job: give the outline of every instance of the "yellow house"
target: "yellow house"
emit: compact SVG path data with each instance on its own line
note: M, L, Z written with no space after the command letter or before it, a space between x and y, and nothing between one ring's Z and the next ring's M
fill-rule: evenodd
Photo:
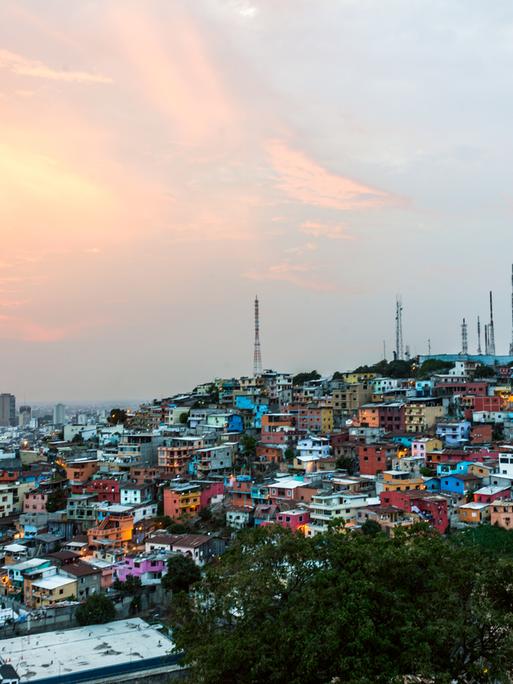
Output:
M427 431L435 425L438 419L442 418L445 414L445 410L443 406L428 406L421 403L411 403L405 405L404 413L405 419L405 432L421 433Z
M322 406L321 409L321 431L324 435L333 431L333 406Z
M458 517L461 522L473 524L481 524L489 521L490 517L490 504L486 503L470 502L471 503L464 504L458 507Z
M419 477L418 478L412 477L410 473L406 471L393 470L383 471L383 487L385 492L405 491L422 490L426 489L423 478Z
M349 372L342 375L343 380L348 384L355 384L363 382L367 382L372 380L377 377L378 377L378 373L368 372Z
M32 598L32 605L37 608L51 606L59 602L73 599L77 597L77 580L75 579L56 574L33 582L31 586Z

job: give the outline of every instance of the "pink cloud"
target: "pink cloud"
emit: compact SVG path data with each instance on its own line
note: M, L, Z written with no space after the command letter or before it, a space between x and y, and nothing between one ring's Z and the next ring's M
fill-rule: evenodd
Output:
M345 225L324 223L308 221L301 224L300 229L303 233L317 238L321 237L334 240L353 240L355 237L346 233L346 229Z
M0 49L0 67L18 75L38 78L57 81L104 84L111 83L112 79L102 75L83 71L71 70L58 70L50 67L38 60L32 60L13 52L4 49Z
M135 72L135 82L142 87L146 99L163 114L173 131L179 135L180 144L187 146L219 141L219 136L226 132L233 141L239 127L241 115L237 104L225 84L221 73L214 61L203 36L190 19L176 7L174 15L172 36L166 35L164 28L147 12L141 10L141 4L124 5L119 12L113 11L112 18L115 37L130 66Z
M79 323L57 326L59 325L41 324L27 318L0 314L0 339L11 339L29 342L44 343L55 342L72 337L77 335L85 329L97 325L97 322Z
M389 194L345 177L332 173L310 158L302 151L291 148L284 142L280 140L271 140L267 145L267 150L271 163L277 174L277 187L292 198L301 202L315 206L345 210L356 209L379 206L392 202L393 198Z
M250 271L244 274L246 278L257 281L279 281L288 283L306 289L321 292L333 291L336 287L331 283L319 280L313 275L314 269L310 266L306 264L292 264L285 261L268 267L262 271Z

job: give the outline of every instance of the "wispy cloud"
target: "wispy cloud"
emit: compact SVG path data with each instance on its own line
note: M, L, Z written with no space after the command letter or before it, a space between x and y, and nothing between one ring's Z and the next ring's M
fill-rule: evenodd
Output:
M316 238L324 238L334 240L355 240L354 236L347 234L345 225L337 224L333 224L310 221L307 221L301 224L300 229L304 234L312 236Z
M302 288L319 292L333 291L335 288L335 284L318 279L315 274L315 269L311 266L307 264L294 264L284 261L277 264L270 265L262 271L254 270L250 271L244 274L247 279L258 281L279 281L288 283Z
M21 55L4 49L0 49L0 68L6 69L18 75L57 81L106 84L112 82L112 79L106 76L89 72L77 70L65 70L53 68L40 61L29 59Z
M305 253L317 251L318 247L317 243L312 242L308 242L303 245L295 246L296 247L291 247L285 250L288 253L296 255L306 254Z
M280 140L272 140L267 145L267 151L272 165L277 174L277 187L295 200L315 206L344 210L357 209L382 205L393 202L393 197L387 193L365 185L351 179L332 173L310 158L302 151L292 148Z

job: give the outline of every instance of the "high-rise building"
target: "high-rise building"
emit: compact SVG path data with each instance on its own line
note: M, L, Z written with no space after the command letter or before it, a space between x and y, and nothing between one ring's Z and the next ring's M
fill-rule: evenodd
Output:
M4 393L0 393L0 426L4 427L9 426L16 426L16 400L14 394Z
M59 403L54 407L53 414L53 425L64 425L66 421L65 404Z
M32 411L31 406L25 405L19 406L18 423L19 427L25 427L29 425L32 417Z

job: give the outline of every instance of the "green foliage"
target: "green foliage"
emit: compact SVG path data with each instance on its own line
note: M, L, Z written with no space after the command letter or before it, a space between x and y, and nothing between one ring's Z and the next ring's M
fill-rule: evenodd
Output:
M368 519L362 524L361 528L361 532L367 535L374 536L381 533L381 528L379 524L374 520Z
M143 589L140 577L131 575L127 575L127 576L124 582L116 579L113 584L113 588L118 591L125 596L137 596L141 594Z
M65 509L67 501L67 495L65 490L61 488L58 488L49 493L47 500L46 507L47 512L53 512Z
M404 360L395 360L388 362L384 360L370 366L365 365L357 368L352 372L357 373L376 373L376 374L384 377L399 378L407 378L412 376L412 368L413 362Z
M186 425L188 420L188 412L182 412L179 417L179 423L182 425Z
M443 373L447 371L453 367L455 363L440 360L436 359L426 359L417 371L417 379L426 379L430 378L434 374L439 373Z
M474 379L487 378L494 378L496 375L495 368L481 364L476 367L473 373Z
M494 557L513 558L513 531L508 530L487 524L483 524L478 526L454 533L451 540L457 545L477 548L478 550Z
M203 580L196 585L193 594L176 600L172 618L173 636L192 671L192 680L208 684L217 682L311 684L339 681L350 684L403 682L408 675L435 682L509 682L507 672L513 656L513 562L482 555L475 546L456 545L422 525L413 532L401 532L391 539L384 534L330 533L308 538L274 526L243 531L217 564L208 566Z
M256 450L257 443L257 439L253 436L247 433L244 433L241 438L240 443L241 449L244 454L248 456L250 455L254 455Z
M425 477L432 477L436 475L436 471L433 469L426 466L422 466L421 468L420 466L420 475L424 476Z
M288 463L292 463L296 455L296 452L294 448L290 446L289 446L285 449L284 454L284 458Z
M346 456L342 455L337 458L336 463L336 468L347 471L348 474L351 475L355 473L357 469L357 465L355 457L350 456Z
M85 602L76 609L75 616L78 624L82 626L96 624L102 624L113 620L116 615L115 609L112 600L103 594L92 594Z
M173 521L167 528L170 533L178 535L183 534L190 532L189 526L181 522Z
M296 374L293 378L293 385L301 385L311 381L317 380L321 378L321 375L315 370L308 372L303 372Z
M211 510L207 507L207 508L200 509L199 514L200 519L205 522L210 521L212 518L212 514Z
M127 411L123 409L119 408L113 408L110 412L109 416L107 418L108 423L111 425L116 425L120 424L125 425L127 421Z
M199 568L190 557L181 554L172 557L168 560L167 569L167 574L162 577L162 585L165 589L174 593L189 592L190 587L198 582L201 578L201 572Z

